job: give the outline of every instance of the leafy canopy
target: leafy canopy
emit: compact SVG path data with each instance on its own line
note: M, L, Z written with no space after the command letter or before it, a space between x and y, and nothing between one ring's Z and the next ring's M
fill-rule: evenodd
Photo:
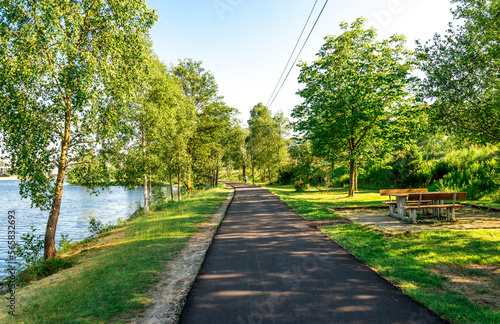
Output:
M434 121L443 126L453 133L479 143L498 143L500 139L500 59L500 1L474 0L452 0L458 5L453 12L455 20L459 21L459 27L454 27L450 23L450 28L444 36L436 35L433 40L419 46L418 50L422 61L421 68L426 74L422 89L422 93L432 102Z

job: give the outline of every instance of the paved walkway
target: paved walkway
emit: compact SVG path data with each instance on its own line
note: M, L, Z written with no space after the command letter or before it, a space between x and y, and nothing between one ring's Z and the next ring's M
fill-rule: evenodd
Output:
M230 183L236 190L234 199L208 253L199 275L189 296L181 318L180 323L373 323L445 323L434 314L402 293L319 231L308 226L302 218L267 191L261 188L237 183Z

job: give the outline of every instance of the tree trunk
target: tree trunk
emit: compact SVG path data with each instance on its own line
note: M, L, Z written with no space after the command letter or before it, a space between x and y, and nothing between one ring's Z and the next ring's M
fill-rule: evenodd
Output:
M217 163L215 173L215 177L214 188L217 188L218 184L219 175L220 161L220 154L217 155L217 161L216 159Z
M356 164L354 171L355 175L354 173L354 191L357 192L358 192L358 168Z
M174 199L174 190L173 192L174 186L173 188L172 174L171 167L169 170L169 179L171 195L171 200L173 203Z
M178 183L178 201L180 201L182 200L181 187L181 167L179 163L178 168L178 173L177 177Z
M148 178L145 171L144 178L144 188L143 192L144 200L144 212L148 212L149 211L148 196Z
M192 190L191 175L191 157L188 156L188 168L187 173L188 171L187 188L190 196L192 194Z
M144 177L143 185L144 187L143 191L144 201L144 212L148 212L149 211L148 198L148 181L147 177L148 173L147 171L146 156L146 145L145 134L144 129L141 128L142 146L142 150L144 167L143 171Z
M355 192L354 187L355 169L355 162L352 158L350 161L350 168L349 187L349 191L348 195L349 197L353 197Z
M71 111L65 111L65 130L61 145L61 152L56 181L56 188L49 217L47 223L44 241L44 259L52 258L56 256L55 240L55 236L62 198L64 179L68 163L67 158L69 149L70 141Z
M151 174L151 170L149 173L149 185L148 196L148 200L149 206L151 206L152 198L152 187Z

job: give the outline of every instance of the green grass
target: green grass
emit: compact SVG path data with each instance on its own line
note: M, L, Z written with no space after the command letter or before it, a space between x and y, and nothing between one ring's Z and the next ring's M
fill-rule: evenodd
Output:
M460 286L451 282L447 274L454 275L452 270L447 271L437 274L432 272L431 268L448 268L466 272L465 278L474 286L474 281L479 282L477 277L488 277L488 274L480 270L464 270L469 265L493 266L498 269L500 262L500 232L495 230L483 230L455 231L447 230L428 232L423 232L406 237L402 235L395 237L386 237L382 234L370 229L365 228L358 224L325 227L323 231L343 247L376 270L383 276L402 288L405 293L420 302L426 305L444 318L454 323L500 323L500 312L480 303L481 295L490 292L484 288L476 289L476 295L470 293L466 294L462 293ZM491 278L494 286L489 288L498 292L500 288L500 283Z
M321 191L313 187L305 191L296 191L293 185L268 185L264 187L283 201L292 208L295 205L304 211L303 216L309 219L331 218L326 214L321 216L321 212L314 212L322 207L321 206L329 208L355 207L378 206L383 206L382 201L388 201L388 196L380 196L379 190L362 189L357 192L354 197L348 197L348 188L330 188L327 193L325 189L321 187ZM495 203L487 198L476 200L465 200L464 202L481 206L500 208L500 203Z
M2 306L1 322L50 323L81 323L122 322L146 308L150 303L148 291L163 278L167 261L172 260L182 248L192 234L197 231L197 226L208 219L215 213L227 196L228 189L215 189L186 198L181 202L169 205L167 210L153 212L129 222L105 234L97 240L84 245L77 245L78 249L68 253L66 257L75 260L76 266L34 283L18 291L17 300L16 317L6 316L6 309Z
M357 224L323 227L324 232L358 258L376 270L383 276L403 289L406 294L429 307L444 318L454 323L500 323L500 312L492 307L498 299L500 288L500 281L497 273L500 266L500 231L487 229L462 231L442 230L387 236L377 231L363 227ZM388 197L381 197L377 191L361 190L355 197L347 198L347 188L329 190L328 194L324 191L310 189L299 193L291 186L267 186L265 187L306 219L325 219L339 217L330 208L357 206L379 206ZM464 279L464 283L450 279L457 276ZM470 203L481 204L481 202L473 201Z
M493 201L486 196L478 200L467 200L464 202L468 203L481 206L497 208L500 209L500 203L493 202Z
M329 189L328 194L325 190L321 191L313 188L305 191L296 191L292 185L273 185L264 187L304 217L310 220L340 218L337 214L331 211L331 208L349 207L378 206L383 206L381 202L387 200L387 197L380 196L378 191L370 190L362 190L357 193L355 197L348 197L348 188L337 188Z

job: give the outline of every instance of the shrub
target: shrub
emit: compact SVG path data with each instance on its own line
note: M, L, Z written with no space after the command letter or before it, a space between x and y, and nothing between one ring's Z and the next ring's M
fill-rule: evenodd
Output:
M298 191L303 191L309 189L309 184L305 184L302 180L300 180L296 183L295 188L295 190Z
M51 275L63 269L70 268L74 263L74 261L66 259L56 258L51 258L49 259L40 259L22 271L18 274L16 279L18 284L23 285L30 283L31 281L35 281Z
M98 234L107 232L115 228L116 226L110 222L104 224L96 217L98 216L91 216L93 215L89 216L89 224L88 229L91 234Z
M30 266L34 264L41 258L44 247L44 239L42 235L35 235L36 229L34 226L31 226L31 232L28 232L22 235L21 236L22 243L15 243L15 255L23 260L20 264L19 269L21 271Z
M68 234L61 234L61 238L58 243L58 252L63 253L71 248L72 244L72 240L70 239Z

